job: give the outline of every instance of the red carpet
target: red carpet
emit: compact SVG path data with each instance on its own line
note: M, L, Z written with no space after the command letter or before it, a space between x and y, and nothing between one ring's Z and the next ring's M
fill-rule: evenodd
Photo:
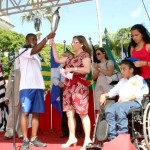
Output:
M61 144L65 143L67 141L67 137L63 139L59 138L61 130L60 127L61 116L55 108L52 108L51 110L50 93L49 91L47 95L46 94L46 99L45 103L46 111L45 113L40 115L40 119L39 130L40 131L38 135L40 140L41 140L46 143L47 143L47 147L45 148L43 148L31 147L30 150L78 150L82 147L84 140L84 138L80 138L78 139L78 143L76 147L65 148L61 148ZM0 150L14 150L13 147L13 141L12 139L8 141L3 140L4 136L4 132L0 132ZM94 112L93 99L93 95L92 91L90 91L90 95L89 114L91 122L91 130L92 128L91 134L93 133L94 123ZM22 142L20 139L16 138L16 150L20 150L21 144L22 146ZM51 128L52 129L57 132L50 132Z
M85 138L78 138L78 142L76 147L72 147L65 149L67 148L61 148L61 144L65 143L67 140L67 138L59 138L60 134L59 134L55 132L42 132L38 134L39 138L39 139L46 143L47 143L47 147L43 148L33 147L30 148L30 150L79 150L81 147L83 143L84 139ZM10 141L3 140L4 136L4 132L0 132L0 150L13 150L13 139L9 140ZM20 148L22 144L22 140L21 140L17 138L16 139L16 150L20 150Z

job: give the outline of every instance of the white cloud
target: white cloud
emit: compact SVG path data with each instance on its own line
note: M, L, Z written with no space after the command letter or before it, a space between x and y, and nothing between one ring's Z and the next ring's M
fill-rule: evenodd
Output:
M136 18L140 16L142 12L142 7L140 6L138 6L135 10L131 12L131 16L132 18Z

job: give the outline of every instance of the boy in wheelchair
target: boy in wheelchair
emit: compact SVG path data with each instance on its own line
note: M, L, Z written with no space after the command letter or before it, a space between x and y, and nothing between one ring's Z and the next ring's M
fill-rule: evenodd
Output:
M108 139L111 140L115 138L120 134L123 134L128 133L128 120L127 116L131 109L140 108L142 104L141 103L144 94L148 94L148 87L146 82L142 77L138 75L140 72L140 68L135 67L133 61L136 61L130 58L127 58L121 62L120 66L121 70L122 78L115 87L111 89L108 93L102 94L100 98L100 105L105 105L107 97L113 97L117 95L119 95L119 97L118 102L117 102L106 108L105 112L105 116L107 121L109 125Z

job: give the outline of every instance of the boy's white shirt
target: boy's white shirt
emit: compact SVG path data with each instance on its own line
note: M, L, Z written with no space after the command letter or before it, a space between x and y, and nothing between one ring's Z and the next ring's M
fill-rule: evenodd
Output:
M20 90L25 89L45 89L44 81L41 73L41 65L40 58L38 54L31 55L32 48L29 48L29 49L19 56L20 64L21 79L20 82ZM20 53L25 50L25 48L21 48L19 51L19 53Z
M148 87L146 81L143 79L144 78L138 75L136 75L130 78L131 79L122 78L115 87L111 89L108 93L109 96L112 97L118 95L119 95L119 100L121 99L130 97L134 95L136 96L136 97L135 101L136 100L141 104L142 99L144 94L148 94Z

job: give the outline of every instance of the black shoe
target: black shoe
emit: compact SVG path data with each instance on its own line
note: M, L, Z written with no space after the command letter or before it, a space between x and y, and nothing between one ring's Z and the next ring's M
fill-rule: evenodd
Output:
M4 136L4 140L9 140L13 138L11 137Z
M63 134L59 137L61 138L65 138L70 136L67 134Z
M37 137L32 141L30 141L30 145L32 146L41 147L46 147L47 145L48 144L41 142Z

